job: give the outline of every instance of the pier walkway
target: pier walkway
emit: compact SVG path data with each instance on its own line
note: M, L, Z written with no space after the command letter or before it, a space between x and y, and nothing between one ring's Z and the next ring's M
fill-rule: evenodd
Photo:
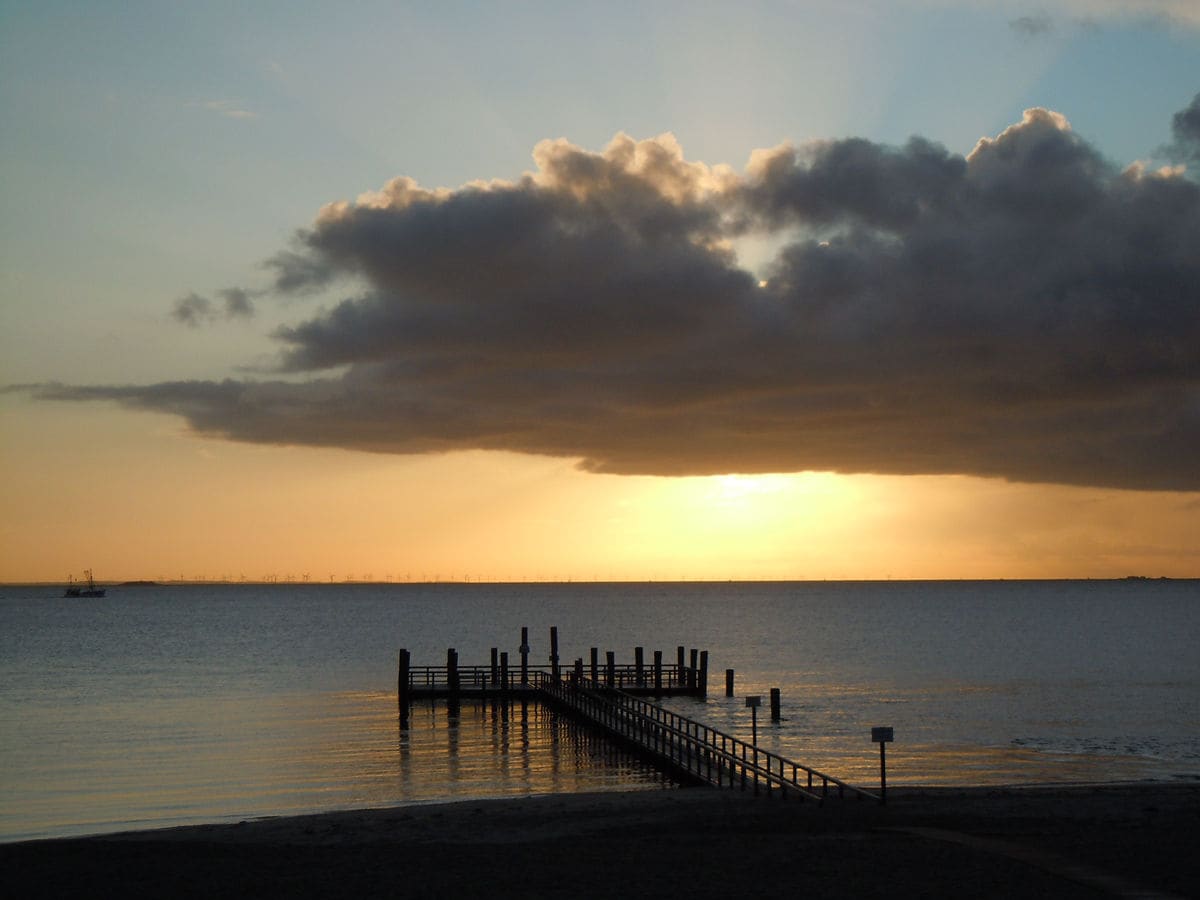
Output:
M534 685L548 705L563 710L625 744L685 779L717 787L780 793L783 798L790 796L822 804L827 797L881 800L879 796L848 784L837 778L774 753L630 693L591 681L555 680L542 676L534 678Z
M550 666L530 666L523 634L520 668L509 668L507 654L494 651L491 666L458 666L456 651L448 650L446 666L411 666L408 650L400 650L398 687L401 722L407 724L409 705L415 700L442 698L455 702L460 698L531 699L558 710L600 731L684 781L813 801L820 805L829 797L881 800L880 796L665 708L647 698L670 696L707 696L707 652L691 651L692 665L687 665L683 647L678 648L677 663L664 665L656 650L653 665L646 666L639 647L633 665L617 665L610 651L602 666L594 649L589 667L579 658L570 670L561 669L553 652Z

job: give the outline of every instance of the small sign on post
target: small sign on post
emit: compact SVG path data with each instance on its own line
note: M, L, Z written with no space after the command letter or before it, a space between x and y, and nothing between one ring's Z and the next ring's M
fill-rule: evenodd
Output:
M881 804L886 804L886 744L894 741L894 727L871 727L871 741L879 744L880 750L881 783L880 798Z

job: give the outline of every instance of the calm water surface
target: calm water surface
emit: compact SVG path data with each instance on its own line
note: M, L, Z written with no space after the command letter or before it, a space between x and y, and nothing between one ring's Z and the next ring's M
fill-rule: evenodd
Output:
M535 705L465 704L455 720L442 705L416 707L409 730L398 728L395 701L395 651L406 646L417 664L440 664L453 646L464 664L486 663L494 645L516 658L521 626L530 627L533 663L547 660L549 626L558 625L563 662L611 648L626 663L638 645L674 660L676 645L710 650L710 698L670 701L671 706L745 738L751 729L743 695L783 691L783 722L760 715L760 745L866 786L877 780L877 748L868 742L871 725L892 725L897 739L888 751L892 784L979 784L1200 778L1200 582L1125 582L1008 582L576 585L236 585L115 588L100 600L64 600L58 588L0 588L0 840L334 809L535 793L664 787L661 775ZM724 697L724 669L737 670L736 697Z

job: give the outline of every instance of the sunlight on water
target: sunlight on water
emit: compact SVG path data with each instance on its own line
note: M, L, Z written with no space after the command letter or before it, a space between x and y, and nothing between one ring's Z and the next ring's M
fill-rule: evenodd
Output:
M0 840L244 819L250 817L476 798L567 792L656 789L672 785L661 773L537 704L464 703L455 717L443 703L417 705L406 729L401 731L393 694L346 692L326 695L290 695L252 706L239 700L195 706L181 702L92 711L93 718L108 721L89 748L72 740L72 720L36 721L26 717L25 728L42 732L45 741L21 754L6 754Z
M337 809L536 793L660 788L663 777L540 707L464 703L455 721L444 703L414 706L409 731L400 732L395 698L396 650L405 646L418 664L441 664L448 647L457 647L464 664L485 662L491 645L515 653L521 626L529 625L534 663L546 661L548 625L560 626L560 655L567 665L598 647L628 662L636 645L673 662L677 644L711 650L708 700L669 700L667 706L744 740L751 732L746 694L763 695L758 742L763 748L869 788L878 783L878 747L869 742L871 726L893 725L897 741L888 748L889 784L947 785L1200 778L1200 587L1195 583L1043 583L181 586L114 591L96 603L64 602L59 588L0 588L0 840ZM772 687L782 689L782 719L771 723L765 703ZM735 698L722 695L724 668L737 670Z

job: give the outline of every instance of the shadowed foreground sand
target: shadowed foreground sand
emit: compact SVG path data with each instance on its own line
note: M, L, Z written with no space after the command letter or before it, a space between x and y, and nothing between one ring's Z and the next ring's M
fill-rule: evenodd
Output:
M887 897L1015 897L1196 896L1200 886L1200 784L992 789L894 789L885 808L866 802L830 800L825 807L700 788L644 793L568 795L349 812L94 837L0 845L0 892L7 897L451 897L540 898L559 891L573 897Z

